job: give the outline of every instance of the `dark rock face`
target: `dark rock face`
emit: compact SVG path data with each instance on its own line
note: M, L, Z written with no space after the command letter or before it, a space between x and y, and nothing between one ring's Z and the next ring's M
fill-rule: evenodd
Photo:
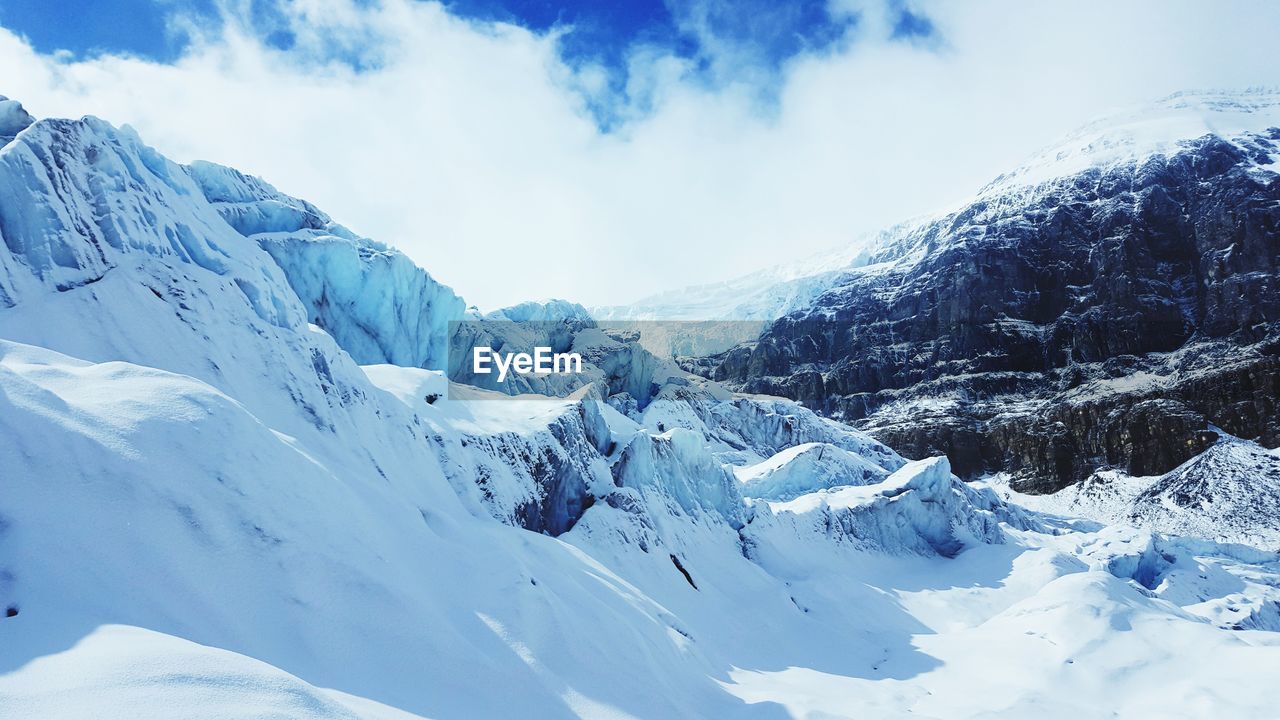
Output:
M1272 447L1280 443L1280 215L1280 177L1268 165L1280 142L1280 128L1227 141L1210 135L1184 144L1179 152L1061 178L1033 187L993 189L950 216L899 231L873 254L870 266L850 273L808 308L776 320L756 343L717 356L708 374L746 390L792 397L825 414L858 424L909 457L945 452L958 474L1010 469L1025 490L1052 491L1106 466L1141 475L1164 473L1205 449L1216 437L1209 424Z

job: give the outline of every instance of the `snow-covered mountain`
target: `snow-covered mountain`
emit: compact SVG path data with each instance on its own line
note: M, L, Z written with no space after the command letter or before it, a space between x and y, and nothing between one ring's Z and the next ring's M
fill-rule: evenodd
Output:
M1112 469L1133 477L1160 476L1206 452L1203 463L1224 462L1214 473L1233 474L1216 440L1230 435L1273 447L1280 443L1280 361L1280 173L1280 90L1186 93L1092 124L985 187L971 201L944 215L898 228L870 250L866 265L850 269L813 302L774 321L758 340L698 366L705 374L744 390L782 395L855 425L913 458L945 452L963 477L1006 471L1021 491L1053 492ZM1254 522L1280 529L1280 517L1262 514Z
M926 249L918 243L929 227L945 221L952 213L943 212L912 219L812 256L773 266L731 280L658 293L625 305L591 307L590 313L601 321L656 321L668 324L672 341L653 339L648 346L661 354L710 355L728 350L734 343L751 341L773 320L815 306L827 291L889 269L889 264L916 263ZM1280 125L1280 90L1259 88L1241 92L1210 91L1178 93L1154 103L1132 107L1096 120L1036 154L1014 170L1004 173L976 193L975 200L962 206L993 202L1003 205L1020 202L1023 195L1056 180L1131 163L1142 158L1175 154L1189 141L1207 136L1236 138ZM756 321L760 325L722 323L698 327L693 321L728 321Z
M567 306L518 308L491 318L468 316L462 301L392 249L349 233L313 207L225 167L171 163L130 132L96 119L31 121L13 103L0 106L0 238L0 623L0 718L370 718L924 717L1263 716L1275 708L1271 680L1280 670L1280 557L1276 553L1029 511L954 476L944 456L909 462L867 435L780 398L736 394L647 353L634 338L582 322L562 326L566 342L594 351L590 381L557 397L511 397L478 387L454 397L444 375L452 319L501 335L511 322L563 320Z

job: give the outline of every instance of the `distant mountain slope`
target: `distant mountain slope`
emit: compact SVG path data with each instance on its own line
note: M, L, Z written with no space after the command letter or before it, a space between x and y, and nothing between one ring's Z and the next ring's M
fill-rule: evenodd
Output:
M588 312L605 326L641 331L644 347L663 357L699 357L720 353L740 343L754 340L772 320L796 309L807 306L829 288L839 283L845 273L866 263L869 238L847 246L722 282L663 292L626 305L592 307Z
M848 247L816 254L804 259L765 269L726 281L662 292L624 305L590 307L591 316L603 321L642 321L771 320L809 303L837 280L841 272L865 263L866 249L872 239L850 243Z

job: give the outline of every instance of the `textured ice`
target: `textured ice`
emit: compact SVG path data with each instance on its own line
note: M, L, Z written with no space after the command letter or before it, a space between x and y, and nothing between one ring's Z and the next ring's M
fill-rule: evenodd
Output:
M262 319L279 326L293 325L300 317L296 298L281 285L282 276L275 265L261 262L260 251L250 241L237 242L228 236L228 228L210 204L196 201L202 193L184 167L170 162L145 145L127 128L118 130L94 117L78 121L50 120L38 121L0 151L0 232L8 251L0 261L0 306L14 306L27 295L38 298L48 289L62 291L100 281L111 268L136 265L153 258L193 265L231 280ZM57 198L52 202L30 202L32 198Z
M743 483L742 493L748 497L769 500L790 500L800 495L832 487L873 484L887 478L888 471L863 457L826 443L806 443L790 447L755 465L735 468L735 476Z
M564 300L554 299L543 302L529 301L488 313L485 318L490 320L514 322L533 323L567 322L571 324L584 325L590 323L592 317L585 307L579 304Z
M1004 506L992 492L974 489L954 478L945 456L905 464L879 483L817 491L786 501L768 503L774 523L792 525L797 532L807 532L895 553L905 552L954 556L969 544L1005 542L1000 523L1007 522L1020 527L1030 523L1018 510Z

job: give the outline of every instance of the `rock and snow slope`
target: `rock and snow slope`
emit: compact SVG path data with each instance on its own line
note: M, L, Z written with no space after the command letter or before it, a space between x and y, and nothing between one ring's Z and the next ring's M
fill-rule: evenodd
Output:
M1280 452L1225 434L1209 449L1167 473L1157 476L1133 477L1117 471L1103 471L1078 484L1049 495L1022 495L1007 487L1007 477L997 476L992 483L1005 497L1015 499L1020 504L1048 512L1094 519L1101 522L1130 524L1166 533L1192 536L1280 551L1280 532L1274 519L1280 516Z
M1263 714L1276 706L1270 681L1280 670L1280 559L1272 553L1028 513L954 477L942 458L912 464L860 433L778 398L735 395L712 383L668 370L623 341L598 339L605 375L573 395L557 398L435 398L446 382L434 366L438 322L459 307L448 293L375 246L335 229L319 212L228 171L171 164L125 131L90 119L40 122L18 131L0 152L0 605L0 718L169 717L459 718L846 717L920 715L928 717ZM853 488L808 471L808 443L829 448L850 468L880 467ZM734 469L761 464L786 481L788 499L748 499ZM263 196L220 193L256 186Z

